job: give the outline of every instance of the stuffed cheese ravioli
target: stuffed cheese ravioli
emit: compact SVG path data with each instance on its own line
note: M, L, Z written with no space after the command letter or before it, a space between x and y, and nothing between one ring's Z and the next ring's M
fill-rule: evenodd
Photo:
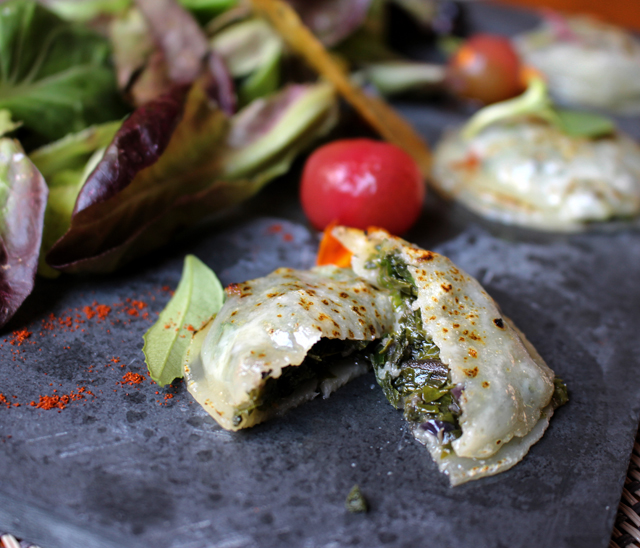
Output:
M589 222L631 218L640 214L640 147L630 138L620 133L600 138L576 137L565 134L557 127L542 121L522 117L503 121L485 128L475 136L466 138L461 130L448 132L438 146L434 155L433 183L445 194L457 200L473 211L492 220L508 224L517 224L541 230L576 231L584 229Z
M366 359L358 355L360 351L392 329L395 313L388 291L379 290L354 274L351 269L326 266L303 271L282 268L265 277L229 286L225 304L210 324L195 335L188 350L184 370L188 390L222 427L233 430L249 427L277 415L321 393L325 396L354 377L367 371L370 366Z
M570 105L580 105L630 114L640 112L640 41L629 32L598 20L583 16L565 18L557 14L545 22L540 28L515 38L515 45L525 63L534 67L545 75L548 80L550 91L558 101Z
M557 404L566 398L566 390L536 351L474 278L466 274L445 257L416 247L379 229L367 233L337 226L332 233L352 254L353 270L373 285L391 292L396 312L396 325L371 354L377 379L390 402L398 408L402 408L417 440L425 444L441 470L448 475L453 485L508 469L522 459L531 445L540 439L552 415L554 394Z

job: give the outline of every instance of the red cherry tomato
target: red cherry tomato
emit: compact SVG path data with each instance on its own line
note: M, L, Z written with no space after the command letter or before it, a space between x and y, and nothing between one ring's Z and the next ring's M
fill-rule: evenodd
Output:
M478 100L486 104L492 103L504 100L522 93L523 88L520 76L520 58L507 38L486 34L478 34L465 42L450 59L447 68L447 81L453 92L462 97Z
M383 228L394 234L402 234L410 228L420 215L425 194L425 185L416 162L403 150L389 143L364 139L334 141L316 150L307 160L302 177L300 195L303 209L313 226L322 231L332 221L353 227L364 229L371 226Z

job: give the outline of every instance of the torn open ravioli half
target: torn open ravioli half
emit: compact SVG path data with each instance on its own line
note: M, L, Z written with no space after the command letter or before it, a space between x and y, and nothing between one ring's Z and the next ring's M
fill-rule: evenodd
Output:
M381 230L362 231L337 226L332 233L353 255L352 266L355 272L377 287L391 291L397 317L393 332L389 333L371 354L377 379L390 402L398 408L402 408L416 439L427 446L439 469L448 475L453 485L506 470L521 460L530 448L544 433L556 403L566 401L566 389L521 332L501 312L498 306L476 280L455 266L448 258L412 245Z
M229 286L226 290L227 298L222 308L213 320L194 336L186 355L184 370L188 391L224 429L237 430L262 422L322 393L324 397L353 378L369 370L370 364L361 353L370 344L391 330L395 315L389 292L375 288L348 268L325 266L306 271L281 268L265 277Z

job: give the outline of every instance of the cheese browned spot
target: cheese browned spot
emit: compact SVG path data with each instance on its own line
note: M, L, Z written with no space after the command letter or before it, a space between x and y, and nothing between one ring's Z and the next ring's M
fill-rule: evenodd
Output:
M425 339L436 347L439 359L447 369L451 384L460 395L458 402L461 412L458 422L461 433L447 445L441 441L452 437L443 435L442 424L412 422L414 436L428 447L432 456L442 471L448 474L453 484L499 472L513 466L543 434L553 410L550 402L554 391L554 375L524 336L502 315L498 306L477 281L440 254L430 252L430 261L424 262L425 251L382 230L372 230L366 234L359 230L335 227L332 234L353 254L352 262L353 270L374 285L378 283L382 265L392 260L396 272L403 272L400 282L408 284L405 294L412 294L411 309L420 316ZM387 368L381 373L388 376L400 375L402 368ZM433 388L429 388L429 398L438 397Z
M196 335L189 350L185 370L188 389L194 396L224 428L235 430L256 424L322 392L326 395L357 374L362 374L370 366L363 360L350 359L340 366L326 365L320 354L336 354L339 359L342 352L381 338L394 322L393 308L388 293L375 289L349 269L327 266L305 271L280 269L265 277L230 286L227 301L209 327ZM356 346L325 347L314 350L319 340L353 341ZM311 350L315 361L305 360ZM284 307L288 314L278 313Z

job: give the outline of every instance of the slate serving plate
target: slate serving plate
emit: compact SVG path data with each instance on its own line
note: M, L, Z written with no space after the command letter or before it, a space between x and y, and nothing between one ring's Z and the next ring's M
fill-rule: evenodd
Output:
M422 219L406 238L444 254L479 279L569 386L571 402L556 413L545 436L515 468L498 476L452 488L383 397L371 374L357 379L326 400L317 399L272 422L238 433L225 432L192 400L180 382L164 390L146 380L138 385L122 384L125 372L145 374L140 338L169 298L166 286L176 288L184 254L193 252L215 269L224 285L263 275L280 266L303 268L313 265L318 236L308 228L296 200L295 179L282 180L214 226L188 234L169 247L109 278L41 280L17 317L0 336L0 391L20 407L0 408L0 527L46 548L99 547L246 548L288 546L309 548L450 546L463 547L604 547L608 544L640 413L639 337L640 317L640 234L635 230L597 231L581 235L550 235L500 227L430 196ZM444 126L463 119L453 110L405 104L400 107L430 142L436 139ZM528 13L485 6L470 9L476 28L515 31L534 22ZM75 391L86 386L95 396L71 402L63 411L38 409L27 404L40 395ZM367 515L350 515L344 508L345 496L357 482L372 506ZM83 309L96 303L112 306L109 316L88 318ZM72 317L72 329L58 323L53 330L42 329L52 312L56 319ZM11 343L13 330L27 328L33 334L19 346ZM134 316L135 300L148 304Z

